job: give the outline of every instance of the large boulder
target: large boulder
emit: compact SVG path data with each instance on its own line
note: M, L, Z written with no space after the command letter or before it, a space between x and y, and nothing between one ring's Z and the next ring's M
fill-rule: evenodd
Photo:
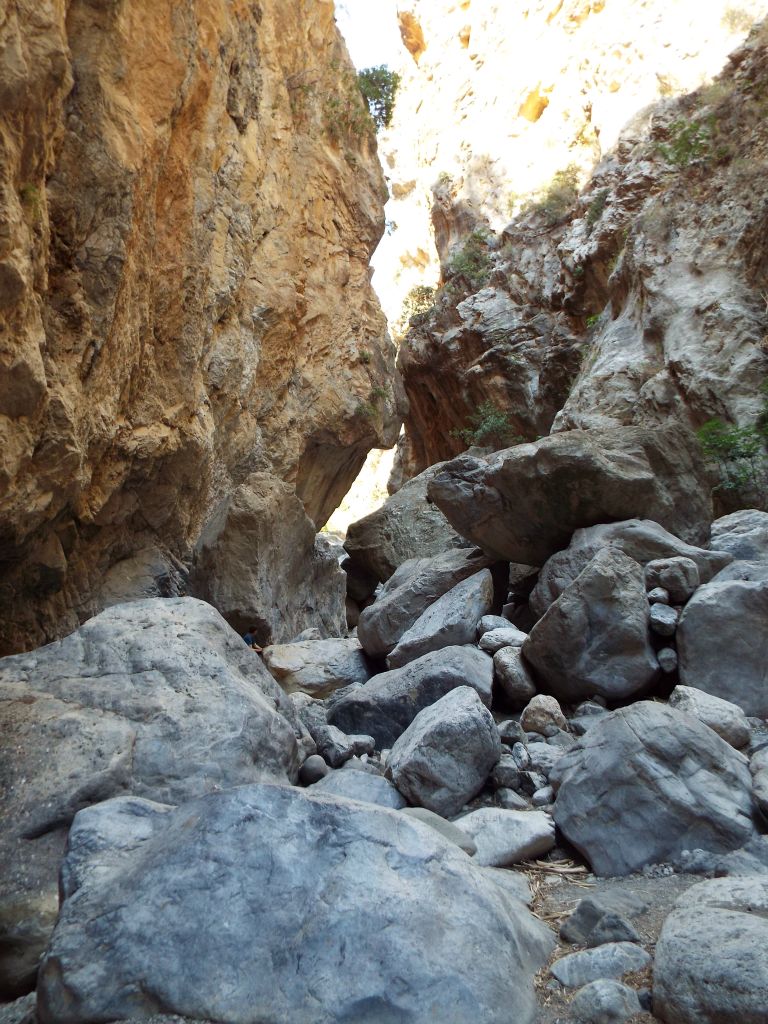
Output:
M544 855L555 845L555 825L549 814L541 811L519 811L485 806L461 817L457 822L460 828L472 837L476 844L475 859L477 863L489 866L502 867Z
M531 609L540 617L598 552L609 545L618 549L642 565L658 559L684 557L692 559L697 566L700 582L705 583L732 561L733 556L723 551L712 551L686 543L651 520L630 519L626 521L599 525L576 530L567 548L552 555L542 568L530 598Z
M457 687L467 685L476 689L486 707L491 706L493 679L493 661L488 655L473 647L459 646L432 652L400 668L378 674L363 686L346 693L338 699L328 713L328 721L348 733L364 733L374 737L378 748L390 747L420 712Z
M477 622L492 609L494 597L494 586L492 574L487 568L460 583L433 603L402 636L387 658L388 668L398 668L430 652L449 646L457 646L475 643Z
M711 524L711 544L713 548L729 552L738 560L768 560L768 512L752 509L743 509L720 518Z
M40 972L38 1008L40 1024L84 1024L164 1013L243 1024L289 1021L293 1024L334 1024L341 1021L396 1021L495 1024L534 1024L536 1010L532 976L553 946L549 931L463 852L431 829L396 812L280 786L256 784L205 797L174 810L134 801L113 801L82 813L74 823L64 875L63 910Z
M698 589L683 611L677 631L680 682L699 689L740 706L748 716L768 717L768 581L735 581L711 583Z
M658 663L651 644L648 627L650 609L646 596L643 567L620 551L609 547L601 550L536 623L522 648L523 655L533 668L544 689L564 701L574 703L597 694L611 701L622 700L647 690L658 674Z
M322 640L311 640L269 646L263 650L264 664L286 693L303 692L319 699L344 686L364 683L371 675L371 671L358 639L334 638Z
M485 461L465 455L445 464L428 485L428 494L457 530L495 558L531 565L541 565L555 552L566 547L575 529L639 516L652 519L690 543L700 543L708 538L711 515L710 489L696 439L686 428L674 423L662 428L627 426L605 430L564 432L493 454Z
M501 754L501 744L497 728L490 712L483 704L475 690L466 685L453 690L429 707L421 711L392 747L387 763L387 772L397 788L412 803L449 819L480 791Z
M289 641L306 628L317 627L325 638L346 634L346 578L331 550L316 540L316 531L293 487L266 473L254 473L215 510L197 543L190 580L190 593L213 604L238 632L253 631L261 646Z
M381 657L390 653L402 636L432 604L458 584L488 566L491 560L477 549L461 548L448 551L433 558L412 559L398 567L382 589L375 602L362 611L358 625L358 637L366 653L374 657Z
M656 950L653 990L653 1015L670 1024L725 1024L732 1021L741 1024L765 1024L768 1004L768 877L758 876L716 878L693 886L680 897L664 923Z
M190 598L145 600L113 607L91 620L71 636L33 652L0 659L0 817L4 823L0 835L0 991L11 995L33 985L37 962L58 913L57 871L70 823L79 809L119 794L133 793L159 801L178 802L216 789L265 779L295 781L301 759L294 708L255 655L208 604Z
M344 546L356 568L364 570L381 581L386 581L401 564L409 559L441 555L448 549L468 546L468 542L453 529L443 514L428 498L428 483L441 471L443 464L439 463L408 481L378 509L348 527Z
M612 876L629 874L649 864L667 861L687 850L698 848L721 854L740 848L755 835L750 774L746 758L693 717L655 702L640 702L599 718L573 750L566 752L553 769L550 780L557 794L553 812L555 821L567 839L587 858L596 874Z
M750 727L746 716L741 708L732 703L692 687L677 685L669 696L669 705L696 718L720 735L724 740L737 749L741 749L747 746L750 740Z

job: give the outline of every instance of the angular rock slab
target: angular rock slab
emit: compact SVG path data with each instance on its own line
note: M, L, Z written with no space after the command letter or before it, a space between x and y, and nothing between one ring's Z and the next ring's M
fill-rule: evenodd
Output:
M522 649L524 657L533 668L541 684L540 688L552 693L560 700L573 703L597 694L611 701L622 700L647 690L658 675L659 669L648 632L650 609L646 596L643 568L636 562L616 549L606 548L598 553L534 626Z
M569 841L587 858L596 874L607 876L628 875L646 865L671 860L684 850L697 848L725 853L739 848L756 835L752 817L751 778L746 758L695 718L655 702L640 702L599 718L573 750L566 753L556 764L549 779L557 792L553 813L557 825Z
M484 569L457 585L431 605L402 636L387 658L387 664L390 669L398 668L430 652L449 646L457 646L475 643L477 621L490 611L493 605L494 593L493 577L489 569Z
M768 560L768 512L751 509L743 509L720 518L712 523L711 532L711 547L731 553L737 560Z
M530 605L535 614L540 617L600 550L610 545L619 549L643 566L654 560L680 556L690 558L697 566L701 583L707 582L733 560L733 555L720 551L712 551L686 543L651 520L632 519L621 522L604 524L577 530L567 548L554 554L544 565L530 597Z
M358 638L365 651L373 657L382 657L390 653L403 635L433 603L465 579L487 567L491 560L476 549L456 549L430 559L415 559L401 565L384 586L376 601L361 613L358 625Z
M657 947L654 969L653 1004L654 1015L669 1024L723 1024L728 1021L743 1024L764 1024L768 1010L768 879L765 875L713 879L693 886L677 900L675 907L664 923Z
M393 809L405 808L406 802L396 788L385 778L362 771L349 770L331 772L312 786L312 795L321 793L333 796L339 796Z
M341 1021L394 1021L505 1024L511 1019L533 1024L536 1012L532 975L553 946L550 933L463 853L432 830L398 813L284 787L256 784L212 795L170 811L149 809L136 842L129 846L123 829L113 849L97 841L80 861L77 891L69 893L41 969L38 989L40 1024L86 1024L162 1012L242 1024L290 1022L294 1024L336 1024ZM71 857L95 835L104 837L98 821L105 804L87 811L77 823ZM147 820L155 826L147 837Z
M387 763L387 771L397 788L411 803L448 818L455 814L480 791L501 754L501 743L494 719L473 688L462 686L453 690L431 706L421 711L392 747Z
M544 855L555 845L555 832L554 823L550 815L539 811L518 811L499 808L481 808L459 818L456 824L474 839L477 849L474 859L479 864L495 867L503 867Z
M551 972L563 985L573 988L580 987L598 979L619 978L628 972L642 970L652 961L650 955L635 943L623 942L616 942L569 954L557 961L551 968Z
M699 588L684 609L677 631L680 682L686 685L739 705L748 716L768 718L768 582L732 581L705 585Z
M475 647L445 647L409 663L402 668L378 674L362 687L340 697L328 714L328 721L348 733L363 733L373 736L379 749L390 747L421 710L433 704L447 693L459 686L468 685L476 689L485 705L490 708L493 682L493 660Z
M57 871L69 824L80 808L116 795L134 793L165 802L182 801L214 789L267 779L295 782L302 757L297 742L299 727L291 701L278 687L257 656L209 605L191 598L137 601L109 608L70 636L33 652L0 660L0 858L0 989L11 993L33 983L35 968L57 914Z
M465 455L445 464L428 485L428 494L456 530L495 558L531 565L542 565L554 552L566 547L575 529L638 516L651 519L688 542L700 543L708 539L711 510L710 490L697 441L691 432L675 423L659 429L631 426L591 431L571 430L495 453L485 461Z
M693 687L679 685L674 688L669 698L669 706L692 715L713 730L734 748L739 749L746 747L750 740L750 727L746 716L740 707L728 701L713 696Z
M263 652L264 664L286 693L300 691L316 698L323 698L340 687L366 682L371 677L371 671L358 639L332 638L267 646Z

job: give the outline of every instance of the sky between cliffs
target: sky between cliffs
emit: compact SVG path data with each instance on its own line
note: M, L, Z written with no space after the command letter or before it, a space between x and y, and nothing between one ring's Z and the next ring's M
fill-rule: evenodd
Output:
M395 0L336 0L336 21L345 40L352 59L358 69L385 64L392 68L396 68L401 58L402 48L398 27Z

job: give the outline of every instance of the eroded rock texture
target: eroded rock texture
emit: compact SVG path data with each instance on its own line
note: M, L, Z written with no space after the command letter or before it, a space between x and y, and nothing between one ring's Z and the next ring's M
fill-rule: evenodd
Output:
M424 43L408 66L390 138L383 145L393 177L390 216L398 226L376 263L398 277L399 303L412 285L440 286L434 305L413 320L398 357L410 403L401 458L406 477L461 451L461 433L483 402L508 414L508 434L531 440L552 430L657 423L676 417L698 426L713 416L747 425L760 413L760 383L766 374L764 181L757 169L767 140L761 107L766 71L764 30L739 47L752 19L766 16L767 6L759 2L739 7L717 0L704 11L692 0L670 5L658 0L612 5L576 0L555 4L442 4L435 0L410 2L409 40L417 22ZM729 51L735 51L719 82L684 96L721 71Z
M185 556L215 507L253 471L269 474L294 486L315 525L322 523L349 486L373 444L393 443L397 432L390 342L369 282L368 258L382 231L384 187L373 138L335 22L332 1L120 0L9 0L0 14L0 530L0 651L20 650L61 635L98 608L100 579L114 563L150 546Z

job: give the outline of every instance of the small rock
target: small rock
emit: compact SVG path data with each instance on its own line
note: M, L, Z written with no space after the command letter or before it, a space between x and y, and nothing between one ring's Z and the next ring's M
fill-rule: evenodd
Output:
M628 1018L640 1012L642 1008L636 992L628 986L618 981L606 979L598 979L581 988L574 997L570 1008L576 1019L585 1024L623 1024Z
M525 798L510 788L503 787L497 790L495 796L496 805L501 808L509 810L528 810L529 805Z
M579 704L574 711L574 717L581 717L603 715L607 713L604 704L599 703L594 700L588 700Z
M531 764L531 760L528 749L524 743L520 742L513 745L512 750L512 756L517 767L521 770L526 770L530 768Z
M314 754L307 758L301 767L299 774L299 779L302 785L309 786L320 781L329 773L330 769L323 757L317 754Z
M519 742L522 743L525 739L525 734L519 723L513 719L509 719L499 723L498 728L500 738L503 743L510 747Z
M557 961L551 968L551 972L561 983L570 988L577 988L599 979L608 978L619 978L628 972L644 969L651 961L650 955L636 944L627 942L607 944L570 954Z
M516 789L519 785L520 767L513 754L503 753L494 768L489 779L492 786L497 789L501 789L505 788Z
M502 867L545 854L553 847L555 842L554 823L548 814L538 811L513 811L500 808L483 808L458 819L457 825L474 839L477 846L475 857L476 862L488 866Z
M540 773L548 776L554 766L563 754L563 750L545 743L539 742L529 744L527 750L530 761L531 769Z
M395 787L386 779L379 775L373 775L363 771L354 771L340 770L328 774L312 787L311 794L326 793L393 809L402 809L405 805L405 801Z
M575 910L563 923L560 928L560 936L564 941L588 946L590 936L600 922L607 917L625 916L634 917L644 912L648 905L639 897L630 892L618 890L617 891L589 896L581 900Z
M312 737L317 745L318 752L332 768L337 768L354 756L366 753L373 753L376 745L373 737L365 735L347 735L333 725L323 725L313 731Z
M553 728L567 730L567 722L558 702L554 697L539 694L532 698L524 710L521 719L521 727L526 731L536 732L545 736L549 735Z
M504 702L512 709L523 709L536 694L536 684L531 672L524 660L519 646L505 646L495 652L493 657L494 679L497 689L503 697ZM493 631L485 636L498 635L498 631Z
M631 924L619 914L609 912L599 919L585 941L588 947L595 947L609 943L626 942L641 943L640 935Z
M663 604L668 605L670 602L670 595L666 590L660 587L655 587L647 593L648 600L650 604Z
M673 673L677 669L678 661L677 651L670 647L661 648L657 653L657 659L661 668L664 673L669 674Z
M481 649L492 655L505 648L520 648L527 638L527 634L508 623L505 628L494 629L487 632L480 638L479 645Z
M650 626L652 630L660 636L669 637L674 635L677 628L679 617L678 611L668 605L658 604L651 605L650 616Z
M647 562L645 570L646 586L650 589L657 587L666 589L673 604L683 604L689 599L700 584L700 575L696 562L689 558L682 556L671 557Z
M534 807L542 807L552 805L554 798L554 792L552 787L550 785L536 791L532 797L532 803Z
M477 633L478 641L486 633L492 630L501 629L508 629L510 626L510 621L502 616L489 614L482 617L477 625Z

